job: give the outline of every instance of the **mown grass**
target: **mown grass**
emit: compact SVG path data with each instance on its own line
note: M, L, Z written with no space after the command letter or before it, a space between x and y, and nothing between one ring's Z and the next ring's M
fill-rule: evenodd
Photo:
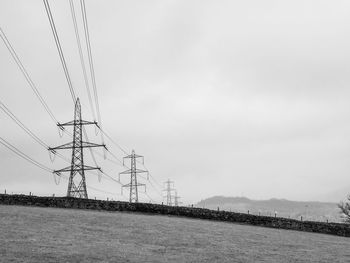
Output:
M7 262L350 262L350 239L341 237L311 233L266 228L220 222L174 217L117 212L104 212L81 210L14 206L8 206L0 205L0 262Z

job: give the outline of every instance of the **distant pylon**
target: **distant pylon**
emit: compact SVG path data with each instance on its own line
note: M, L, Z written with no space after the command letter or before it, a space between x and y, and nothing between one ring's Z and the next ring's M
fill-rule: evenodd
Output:
M147 185L138 183L137 178L137 174L140 173L147 173L147 177L148 175L148 171L139 169L136 168L136 159L141 157L144 162L143 156L137 155L136 155L134 150L132 150L132 154L127 156L123 158L123 166L124 164L124 160L128 157L131 161L131 168L123 172L119 173L119 182L120 180L120 175L123 174L130 174L130 183L126 184L122 186L122 190L125 187L130 188L129 201L131 204L132 202L137 203L138 201L138 187L140 186L144 186L146 191L146 186Z
M174 182L169 180L169 179L164 183L166 184L166 188L162 191L166 191L166 198L167 202L166 202L168 206L172 206L173 205L173 201L172 200L174 196L172 193L172 191L176 191L174 190L176 189L172 188L174 184Z
M91 122L82 120L81 111L81 107L80 102L78 97L75 104L75 109L74 120L66 123L61 124L59 123L57 124L59 128L63 129L64 126L74 126L73 141L62 145L57 147L47 149L53 153L56 153L56 150L65 149L72 149L72 155L71 166L58 170L54 170L55 174L59 175L63 172L70 172L67 194L68 197L88 198L86 186L85 171L88 170L96 170L96 169L101 171L100 167L93 167L84 165L84 158L83 149L86 148L98 147L102 147L106 148L105 144L97 144L88 142L84 142L82 136L83 125L94 125L98 126L97 122Z
M182 197L178 196L176 189L175 191L174 201L176 207L177 206L183 202L181 202L177 201Z

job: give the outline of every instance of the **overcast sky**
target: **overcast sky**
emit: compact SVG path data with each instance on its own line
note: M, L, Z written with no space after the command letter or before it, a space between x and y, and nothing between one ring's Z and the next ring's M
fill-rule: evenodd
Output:
M243 1L144 1L86 0L86 5L103 128L125 149L145 156L145 165L159 184L168 179L173 180L184 203L189 204L214 195L243 196L255 199L284 198L296 200L340 201L350 192L350 48L350 1L263 1L259 0ZM60 122L70 121L73 117L73 105L42 0L0 0L0 25L20 57L44 99ZM56 127L37 99L9 54L4 44L0 41L0 99L29 128L52 147L70 141L67 135L60 139ZM1 168L0 188L13 192L66 195L67 181L63 180L56 187L52 175L28 163L1 146L0 151ZM50 1L51 7L74 87L82 101L83 119L92 119L82 73L70 10L69 0L61 1ZM0 111L1 125L0 136L40 162L54 169L59 169L67 165L58 159L51 164L47 151L37 144L4 114ZM120 186L103 178L99 183L96 175L87 174L87 184L97 189L120 194ZM116 177L124 168L97 157L98 162L107 173ZM108 148L121 159L123 154L117 147L106 140ZM74 1L82 40L82 22L78 1ZM147 193L155 200L160 201L159 194L148 184ZM89 127L90 141L101 142L101 137ZM106 194L88 188L90 197L106 197ZM124 191L125 196L107 196L123 200L128 197ZM93 164L90 157L86 157L86 164ZM66 150L63 154L69 157L71 153ZM149 201L148 197L142 196L142 200ZM124 175L123 183L129 182ZM156 182L153 187L160 189Z

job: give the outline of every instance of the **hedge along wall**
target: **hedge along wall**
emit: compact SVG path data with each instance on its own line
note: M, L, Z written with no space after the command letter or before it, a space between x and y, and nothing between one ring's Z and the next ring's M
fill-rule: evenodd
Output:
M328 223L320 222L300 221L293 219L275 217L261 216L239 213L223 211L219 211L200 208L167 206L159 204L139 203L133 203L117 201L108 201L88 199L83 199L63 197L42 197L22 195L12 195L0 194L0 204L5 205L16 205L33 206L48 207L65 208L86 209L112 211L123 211L170 215L204 219L231 222L266 227L303 231L350 237L350 224Z

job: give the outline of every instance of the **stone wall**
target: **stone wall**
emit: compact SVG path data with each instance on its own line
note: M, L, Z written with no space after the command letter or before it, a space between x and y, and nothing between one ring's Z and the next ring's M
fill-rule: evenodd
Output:
M265 227L277 228L302 231L313 232L336 235L341 236L350 237L350 224L328 223L320 222L300 221L293 219L252 215L247 214L223 211L219 211L200 208L182 207L175 207L158 204L140 203L132 203L117 201L107 201L88 199L83 199L63 197L42 197L22 195L12 195L0 194L0 205L17 205L32 206L81 209L88 209L110 211L123 211L170 215L204 219L239 223Z

